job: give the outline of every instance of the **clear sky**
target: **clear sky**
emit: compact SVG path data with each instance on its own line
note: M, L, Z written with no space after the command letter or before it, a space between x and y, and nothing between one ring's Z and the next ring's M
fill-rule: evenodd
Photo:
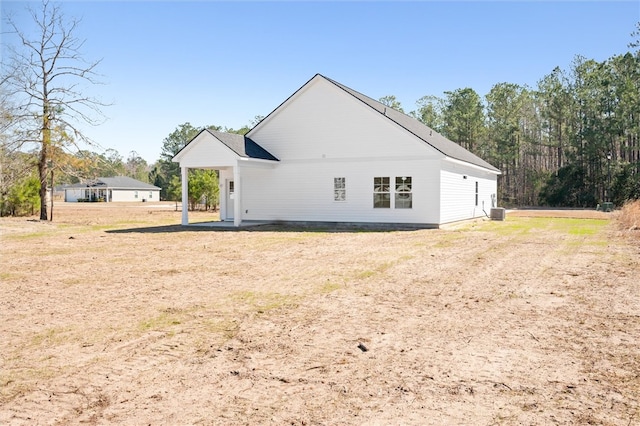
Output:
M89 93L112 105L103 109L108 121L97 127L87 127L84 132L101 145L93 151L114 148L126 159L132 149L151 163L158 159L164 138L185 121L197 127L214 124L234 128L249 124L255 116L268 114L318 72L375 99L394 94L407 112L416 109L415 102L424 95L442 96L443 92L471 86L483 97L495 83L506 82L532 86L557 66L567 70L576 55L601 61L626 51L636 22L640 21L640 1L445 1L331 1L234 1L62 1L64 15L82 19L75 36L87 40L82 51L88 61L103 59L98 70L105 85L92 87ZM26 25L30 19L25 11L26 1L0 1L1 14L13 13L17 23ZM2 43L12 42L11 36L3 34Z

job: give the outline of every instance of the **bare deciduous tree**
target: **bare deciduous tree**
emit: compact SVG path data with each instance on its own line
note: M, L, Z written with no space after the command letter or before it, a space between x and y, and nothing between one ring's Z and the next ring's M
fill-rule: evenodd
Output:
M40 182L41 220L48 220L46 200L48 175L53 148L66 144L66 148L74 147L78 149L78 143L82 142L92 145L92 141L83 134L78 125L83 124L97 125L104 119L101 109L105 104L85 94L87 84L99 84L95 70L100 61L86 62L80 52L85 42L75 37L79 21L75 19L67 20L59 7L48 0L44 0L39 9L27 8L36 28L31 32L24 28L20 28L11 16L6 19L9 28L17 37L18 45L8 47L10 54L9 62L4 64L1 77L3 94L11 98L17 107L12 123L12 149L34 149L38 155L37 165Z

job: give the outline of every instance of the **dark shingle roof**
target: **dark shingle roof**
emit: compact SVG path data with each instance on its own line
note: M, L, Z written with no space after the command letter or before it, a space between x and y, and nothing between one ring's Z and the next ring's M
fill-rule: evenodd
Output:
M498 169L456 143L443 136L414 118L388 107L381 103L322 75L318 74L321 77L342 89L386 117L396 123L448 157L470 163L491 170L499 172Z
M205 129L210 133L237 154L242 157L247 158L280 161L275 157L251 139L243 135L231 133L228 133Z

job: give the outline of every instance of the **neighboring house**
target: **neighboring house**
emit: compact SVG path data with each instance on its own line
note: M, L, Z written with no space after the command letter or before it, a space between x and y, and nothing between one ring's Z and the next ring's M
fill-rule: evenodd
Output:
M203 130L175 155L173 161L181 164L183 205L187 205L187 174L189 168L219 169L221 220L232 221L238 227L244 221L324 222L406 224L436 227L445 223L484 216L496 203L498 169L414 119L332 80L317 74L286 100L244 136L207 130ZM182 225L188 225L188 211L183 208Z
M97 201L112 202L135 202L160 201L159 195L160 188L129 177L119 176L117 177L103 177L92 180L88 182L69 185L64 187L65 194L64 199L67 202L78 202L82 201L87 202Z

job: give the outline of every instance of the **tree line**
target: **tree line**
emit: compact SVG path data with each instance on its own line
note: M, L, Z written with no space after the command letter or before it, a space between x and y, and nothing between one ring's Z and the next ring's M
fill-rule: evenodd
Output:
M482 97L470 87L444 92L443 96L424 96L416 102L417 109L409 114L502 170L498 182L498 202L505 206L548 206L591 207L606 200L621 206L627 200L640 199L640 21L628 46L636 51L613 56L602 62L577 56L567 71L557 67L541 78L533 88L509 82L497 83ZM125 160L115 149L97 153L80 146L98 146L79 130L79 123L99 124L103 116L101 110L105 104L78 91L84 85L97 83L95 70L100 61L85 61L80 50L84 42L73 37L78 20L66 20L59 6L43 0L40 9L28 7L37 31L30 35L9 17L6 23L21 43L8 47L8 58L2 58L0 73L0 215L32 214L39 210L41 220L48 220L46 201L48 187L99 177L124 175L162 187L161 200L179 200L181 189L179 165L170 161L201 129L184 122L162 141L161 158L151 166L133 150ZM192 170L189 176L189 205L215 209L218 201L218 177L214 170ZM253 123L236 130L214 125L206 128L244 134L263 117L256 117ZM402 107L393 95L379 99L385 105L402 111Z
M498 181L498 200L504 206L542 206L593 207L600 202L609 201L621 206L628 200L640 198L640 50L617 55L601 62L577 56L567 71L557 67L540 79L534 88L506 82L495 84L483 98L470 87L445 92L443 97L425 96L416 101L418 108L409 114L497 167L503 172ZM402 111L402 105L391 95L379 99L387 105ZM640 35L639 22L633 36ZM629 47L639 47L636 40Z

